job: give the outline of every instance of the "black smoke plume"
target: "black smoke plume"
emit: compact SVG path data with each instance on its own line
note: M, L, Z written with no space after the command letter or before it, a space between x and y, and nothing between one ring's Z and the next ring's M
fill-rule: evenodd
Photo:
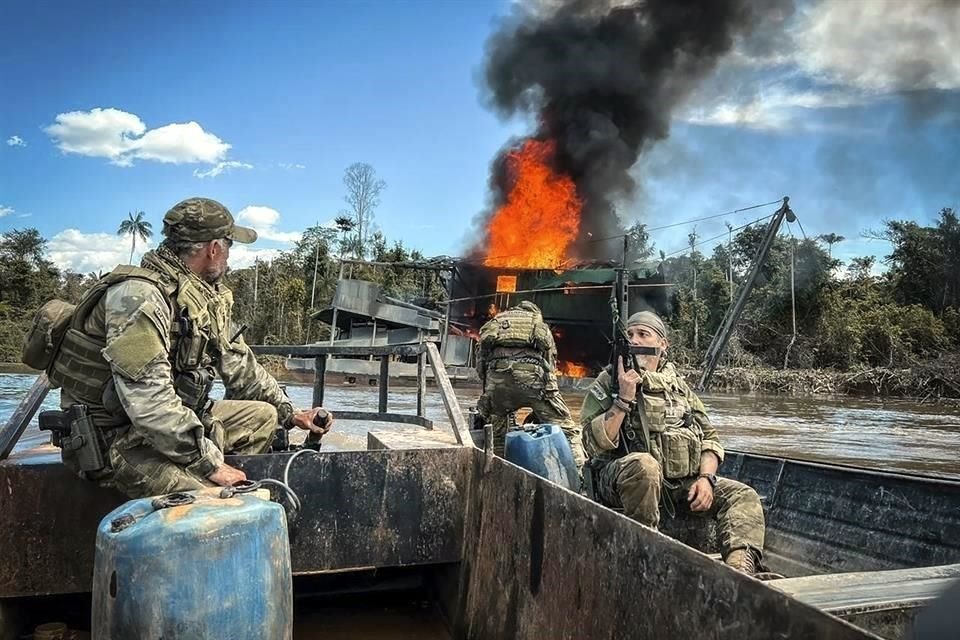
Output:
M554 140L557 146L556 169L572 177L585 204L576 251L581 259L619 259L622 241L600 242L596 240L624 233L615 208L617 201L628 201L638 189L630 170L641 154L669 134L672 113L742 36L746 36L766 13L786 0L637 0L627 2L572 0L515 12L488 41L484 78L489 104L502 115L534 114L539 125L532 138ZM508 184L503 156L522 141L513 141L491 165L492 208L487 217L503 202Z

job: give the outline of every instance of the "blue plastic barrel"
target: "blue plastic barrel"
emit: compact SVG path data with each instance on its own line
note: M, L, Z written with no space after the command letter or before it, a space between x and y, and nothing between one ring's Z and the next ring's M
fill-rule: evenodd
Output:
M553 423L540 425L526 425L523 430L510 431L506 434L505 445L505 459L535 474L571 490L578 491L580 483L575 464L569 444L561 428Z
M92 637L102 640L163 639L173 638L246 640L283 639L292 638L292 579L286 517L282 507L253 493L220 498L221 488L129 501L106 516L98 526L93 586Z

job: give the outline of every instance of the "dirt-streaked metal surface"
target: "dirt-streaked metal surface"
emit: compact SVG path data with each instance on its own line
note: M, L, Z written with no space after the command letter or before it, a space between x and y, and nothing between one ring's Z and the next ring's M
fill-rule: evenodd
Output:
M877 637L789 597L610 510L599 508L585 498L528 474L497 458L484 462L480 453L476 454L479 481L471 503L469 532L460 574L462 600L457 605L455 636L471 639L504 638L651 638L752 639L787 638L829 640L872 638Z

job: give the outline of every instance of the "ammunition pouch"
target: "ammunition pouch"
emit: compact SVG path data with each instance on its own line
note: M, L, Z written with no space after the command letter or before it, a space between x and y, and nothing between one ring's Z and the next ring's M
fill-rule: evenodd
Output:
M88 473L102 471L106 465L104 460L101 439L93 420L87 411L87 405L74 404L66 411L44 411L39 414L39 429L51 431L51 442L65 451L72 452L75 456L80 470Z
M697 474L699 470L701 451L701 439L693 430L686 428L666 430L661 434L662 462L663 477L668 480L678 480L688 478Z
M203 367L183 371L176 376L173 383L177 395L186 407L191 408L201 420L209 411L213 404L209 397L214 383L214 374L211 369Z

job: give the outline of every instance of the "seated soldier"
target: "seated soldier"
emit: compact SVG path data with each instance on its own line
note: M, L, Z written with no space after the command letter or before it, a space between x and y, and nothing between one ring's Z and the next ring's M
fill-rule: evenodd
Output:
M63 449L63 464L85 479L117 489L134 498L219 485L228 486L246 479L244 472L224 462L224 454L258 454L270 449L278 423L287 428L299 427L321 437L332 426L332 415L320 407L297 411L275 379L259 364L241 334L231 327L232 294L222 281L233 242L253 243L257 232L237 225L229 211L220 203L204 198L192 198L175 205L164 217L162 244L143 256L142 267L120 266L91 289L77 307L71 326L49 371L52 386L61 388L61 404L65 410L76 404L87 407L96 437L82 444L91 450ZM215 374L221 378L227 399L214 401L209 396Z
M593 469L598 498L610 506L622 507L626 515L649 527L657 528L662 508L679 518L703 517L716 519L721 555L728 565L752 575L756 573L763 549L765 521L759 497L753 489L737 481L717 477L716 472L724 457L724 450L699 398L695 395L664 354L668 345L666 325L654 312L643 311L629 316L626 329L630 344L657 348L658 355L633 356L637 369L626 368L622 360L618 361L615 381L609 367L600 374L584 399L581 415L584 445Z

